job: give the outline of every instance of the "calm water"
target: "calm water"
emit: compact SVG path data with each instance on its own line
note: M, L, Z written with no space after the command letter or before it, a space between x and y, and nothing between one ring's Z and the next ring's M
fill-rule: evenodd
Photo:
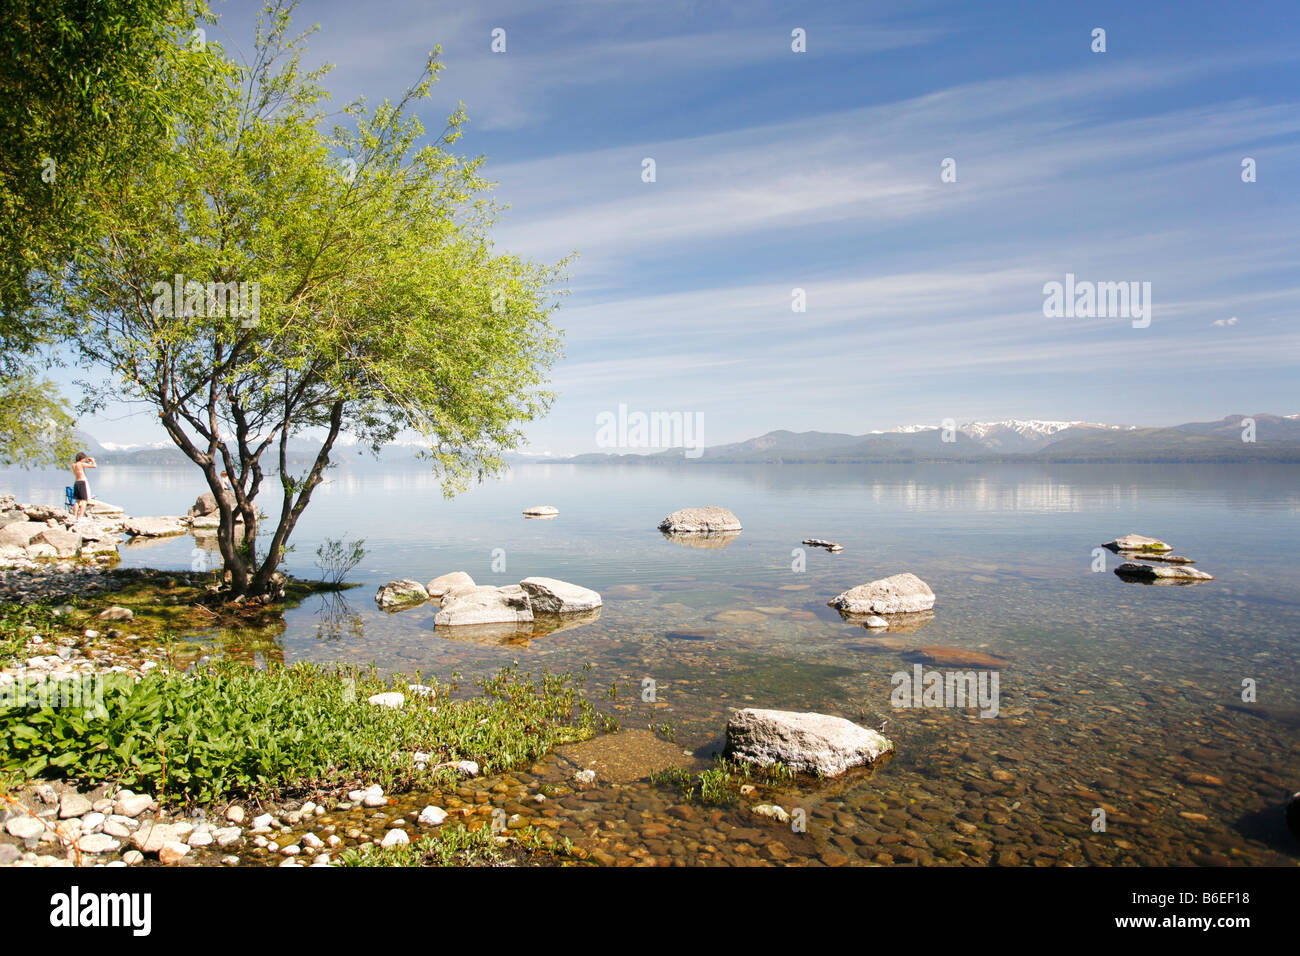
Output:
M549 802L549 826L618 860L730 864L747 862L1297 864L1299 847L1280 822L1285 795L1300 788L1300 551L1300 472L1289 466L697 466L672 469L538 465L446 501L428 475L415 470L341 472L319 489L295 539L288 570L309 577L316 547L326 537L364 538L368 554L344 603L315 599L290 612L279 638L227 651L260 659L376 662L385 669L437 674L490 672L517 660L523 670L575 670L590 662L589 695L619 683L617 699L598 701L629 729L671 722L684 765L698 765L721 746L728 708L746 705L836 713L875 727L886 721L899 755L874 776L765 794L763 799L808 813L808 833L796 833L742 809L666 814L679 798L641 780ZM597 621L543 635L477 635L470 640L432 628L432 606L390 615L375 608L374 589L394 577L425 580L454 569L468 571L480 584L507 584L533 574L561 578L602 591L606 603ZM1000 676L1000 714L985 720L972 710L891 708L891 674L911 670L917 647L947 645L1010 657ZM840 618L825 602L846 588L904 570L920 575L937 593L935 618L913 633L875 635ZM1217 580L1179 588L1126 583L1110 572L1119 559L1105 551L1106 573L1094 573L1094 547L1129 531L1161 537ZM136 514L183 513L203 488L188 469L106 468L91 478L95 494ZM690 548L665 539L654 526L676 508L709 504L729 506L746 529L725 549ZM189 568L196 543L188 537L122 549L124 565ZM56 501L65 483L60 476L8 471L0 480L22 500ZM570 773L561 754L508 782L525 790ZM793 554L807 536L839 541L845 552ZM524 520L521 509L542 503L560 508L558 520ZM656 681L657 704L639 700L645 678ZM1242 703L1243 680L1257 682L1258 703ZM1091 830L1097 807L1106 811L1106 832Z

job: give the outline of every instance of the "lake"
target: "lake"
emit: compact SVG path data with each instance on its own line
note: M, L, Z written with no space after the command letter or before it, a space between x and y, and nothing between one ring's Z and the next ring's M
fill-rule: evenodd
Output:
M670 787L632 779L550 801L565 834L616 859L687 863L1297 864L1299 846L1281 823L1285 798L1300 787L1300 470L1286 465L803 465L639 467L528 464L449 501L429 475L417 469L340 469L318 490L295 536L288 571L313 577L315 549L326 537L362 538L368 552L343 599L320 595L287 612L282 634L203 635L218 651L259 661L373 661L383 670L438 676L488 674L515 662L525 671L582 671L590 697L630 730L665 725L685 767L703 769L721 746L730 707L823 711L887 730L898 754L872 774L786 788L764 798L805 814L808 831L796 833L741 808L684 808ZM483 584L508 584L538 574L600 590L605 604L596 620L547 633L465 637L432 625L432 605L392 614L375 607L375 588L396 577L424 581L457 569ZM917 648L936 644L1001 656L998 715L982 718L974 708L890 706L894 674L912 672ZM912 632L874 632L842 619L826 602L849 587L907 570L921 577L937 594L934 618ZM138 515L183 514L204 488L194 468L105 467L90 474L93 493ZM1159 537L1216 579L1182 587L1133 584L1110 573L1121 559L1097 547L1129 531ZM661 536L655 525L672 510L701 504L729 507L745 528L726 548L687 547ZM123 565L189 569L208 555L188 536L121 548ZM0 485L23 501L61 502L63 475L6 471ZM509 781L523 790L572 773L561 753ZM559 518L527 521L519 512L531 505L555 505ZM840 542L841 554L800 546L809 536ZM268 510L279 487L270 485L261 506Z

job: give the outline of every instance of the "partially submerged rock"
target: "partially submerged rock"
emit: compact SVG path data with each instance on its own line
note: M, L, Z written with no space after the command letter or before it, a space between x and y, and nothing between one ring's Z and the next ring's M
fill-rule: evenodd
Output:
M912 573L901 573L858 586L842 593L828 604L847 614L872 615L882 615L924 612L933 609L936 596L926 583Z
M162 517L141 517L129 518L124 521L123 528L127 534L140 537L160 537L180 535L186 533L187 528L185 520L178 516L164 516Z
M377 604L383 609L399 609L412 607L423 603L428 600L429 595L424 586L417 581L409 579L403 579L389 582L378 589L375 599Z
M734 514L728 509L716 506L679 509L662 520L658 526L659 530L675 534L714 534L742 531L742 525Z
M835 553L844 550L840 544L820 539L812 538L804 539L801 543L807 546L822 548L830 552Z
M454 571L439 576L431 580L426 587L429 598L441 598L450 591L457 588L472 588L476 586L474 581L468 573L461 571Z
M602 606L601 596L593 590L555 579L544 577L529 577L521 581L520 586L528 593L533 613L557 614L592 611Z
M1144 561L1150 561L1178 565L1190 565L1195 563L1194 560L1184 556L1168 554L1152 553L1143 553L1133 552L1131 553L1126 553L1125 556Z
M533 506L526 509L522 512L524 516L532 518L545 518L558 516L559 512L558 509L552 506Z
M1159 539L1148 537L1134 533L1130 533L1107 543L1102 546L1116 552L1167 552L1172 551L1172 547Z
M894 749L893 743L878 732L855 724L843 718L821 714L748 708L734 712L728 723L724 756L765 767L780 762L795 771L830 777L837 776L854 766L868 765Z
M1133 562L1125 562L1115 569L1115 573L1124 579L1149 581L1160 583L1189 583L1214 579L1212 575L1191 567L1177 565L1173 566L1163 566Z
M434 617L435 626L452 626L533 622L533 612L528 592L518 585L502 587L483 586L454 589L443 596L441 608Z

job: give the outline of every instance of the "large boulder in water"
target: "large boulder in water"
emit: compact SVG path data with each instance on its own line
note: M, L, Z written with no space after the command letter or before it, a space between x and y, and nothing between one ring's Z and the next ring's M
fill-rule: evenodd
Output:
M659 530L672 534L712 534L738 532L742 530L742 525L734 514L726 508L714 506L681 509L672 513L662 520L658 526Z
M377 604L383 609L398 609L416 606L428 600L429 595L424 586L415 580L403 579L389 582L378 589L375 599Z
M427 584L426 589L430 598L439 599L452 590L460 588L472 588L476 586L472 578L468 573L461 571L454 571L434 578Z
M601 596L593 590L555 579L544 577L530 577L520 581L520 586L528 593L533 611L537 613L556 614L592 611L602 606Z
M929 586L912 573L901 573L858 586L842 593L828 603L846 614L879 615L918 613L932 609L936 597Z
M218 507L215 495L210 492L205 492L198 497L194 505L189 510L187 514L191 517L205 516L218 514ZM223 498L232 509L236 507L236 501L233 491L223 492Z
M528 593L520 586L495 587L481 586L451 590L443 597L441 608L434 617L435 626L524 623L533 621L533 613Z
M735 712L728 723L724 755L731 759L764 766L779 762L795 771L834 777L855 766L868 765L894 749L892 742L876 731L862 727L843 718L823 714L747 708Z

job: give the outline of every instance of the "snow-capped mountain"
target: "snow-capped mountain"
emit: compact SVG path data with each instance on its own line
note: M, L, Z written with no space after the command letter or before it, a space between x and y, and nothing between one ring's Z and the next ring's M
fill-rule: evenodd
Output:
M956 431L989 449L1001 452L1014 453L1035 450L1060 437L1069 429L1088 430L1092 429L1133 430L1137 426L1117 425L1079 421L1033 420L1010 419L996 422L967 422L956 425ZM912 435L941 430L943 426L936 424L909 424L887 429L872 430L869 435Z

